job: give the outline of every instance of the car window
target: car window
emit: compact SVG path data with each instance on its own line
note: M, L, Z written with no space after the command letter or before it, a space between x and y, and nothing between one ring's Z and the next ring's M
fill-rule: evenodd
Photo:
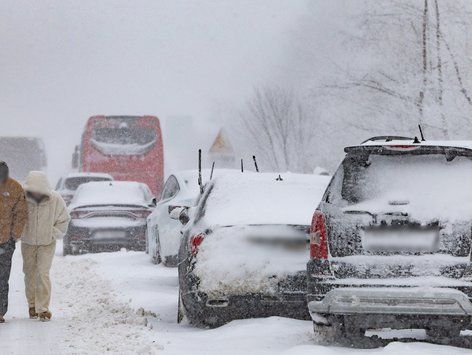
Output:
M180 188L179 184L175 176L171 175L167 180L164 187L161 198L163 200L165 200L173 197L179 192Z
M146 201L150 201L153 197L151 192L149 188L146 184L142 184L141 187L143 191L144 196Z
M65 180L64 184L66 189L74 191L81 185L90 182L97 181L108 181L111 179L107 177L89 176L78 176L76 177L70 177Z
M56 185L55 190L60 190L61 188L62 182L62 178L60 179L59 180Z

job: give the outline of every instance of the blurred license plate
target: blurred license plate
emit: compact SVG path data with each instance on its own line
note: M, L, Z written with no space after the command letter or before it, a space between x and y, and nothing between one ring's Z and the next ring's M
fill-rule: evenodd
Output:
M362 237L362 243L364 250L376 252L433 252L437 250L439 245L439 231L434 229L417 230L401 229L396 230L364 230Z
M115 231L111 230L113 231L101 231L95 232L94 237L94 239L121 239L126 238L126 232L124 231Z

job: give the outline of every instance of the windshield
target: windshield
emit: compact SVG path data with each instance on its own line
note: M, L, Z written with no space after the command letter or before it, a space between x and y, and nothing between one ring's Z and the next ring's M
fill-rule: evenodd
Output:
M327 194L327 202L344 206L345 211L367 211L372 213L385 212L403 212L420 219L442 218L446 219L467 218L472 215L472 161L469 157L457 156L451 161L447 161L446 156L442 154L412 155L377 155L371 154L367 159L349 154L336 174Z
M101 177L70 177L72 178L67 178L64 184L66 189L75 191L80 185L93 181L109 181L110 179L111 178Z
M105 154L128 155L144 154L154 146L157 138L156 131L148 127L139 125L136 119L107 119L107 120L98 121L93 128L92 139L92 144L100 151Z

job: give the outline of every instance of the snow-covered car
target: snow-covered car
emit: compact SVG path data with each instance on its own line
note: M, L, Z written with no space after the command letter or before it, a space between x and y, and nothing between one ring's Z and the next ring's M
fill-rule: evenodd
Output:
M193 206L200 193L200 188L198 182L198 178L199 174L198 170L187 170L172 174L167 179L162 192L161 197L153 211L148 218L147 225L147 250L151 257L151 260L156 264L162 261L165 266L176 266L177 264L181 235L182 224L177 220L170 217L169 212L178 207L184 207L188 208ZM210 179L211 171L207 169L202 169L202 181L205 182ZM213 176L219 176L223 173L228 173L232 172L225 169L213 170Z
M70 173L65 176L60 178L56 185L55 189L63 198L67 205L69 205L73 198L75 193L79 186L85 183L96 181L111 181L114 179L111 175L103 173L93 173L77 172L75 173Z
M120 181L108 181L106 182L91 182L81 185L78 189L69 207L71 218L68 230L64 238L63 247L64 255L81 253L89 251L106 250L115 250L123 247L134 250L145 251L146 220L153 207L152 196L149 187L143 183Z
M195 207L188 212L184 209L172 211L174 218L178 216L185 222L189 213L190 220L183 229L183 234L179 255L179 266L180 312L184 312L191 323L200 326L218 326L235 319L280 315L299 318L309 318L306 302L306 261L309 251L309 228L313 211L318 204L329 181L329 177L316 175L261 173L240 173L218 177L207 184Z
M472 142L436 141L422 141L405 138L377 137L359 145L345 148L346 155L325 193L313 217L310 247L310 260L307 266L308 305L316 333L327 341L339 340L354 341L365 339L365 329L389 328L396 329L425 329L428 336L449 338L458 336L461 330L471 327L472 307L472 275L471 252L472 210Z

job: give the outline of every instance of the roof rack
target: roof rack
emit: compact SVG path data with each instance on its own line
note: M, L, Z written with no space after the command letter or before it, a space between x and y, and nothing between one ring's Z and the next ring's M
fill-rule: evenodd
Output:
M367 139L360 143L362 144L373 141L383 141L387 142L395 140L414 140L414 138L412 137L399 136L395 136L391 135L392 136L375 136Z

